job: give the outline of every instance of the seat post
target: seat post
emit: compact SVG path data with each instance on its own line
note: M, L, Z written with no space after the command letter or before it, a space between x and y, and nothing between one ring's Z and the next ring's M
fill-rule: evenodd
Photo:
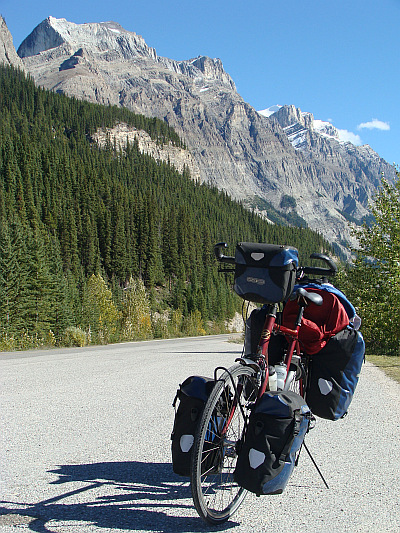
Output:
M304 310L307 305L304 301L300 302L299 303L299 309L297 317L295 323L295 327L296 329L300 327L301 325L302 318L304 313Z

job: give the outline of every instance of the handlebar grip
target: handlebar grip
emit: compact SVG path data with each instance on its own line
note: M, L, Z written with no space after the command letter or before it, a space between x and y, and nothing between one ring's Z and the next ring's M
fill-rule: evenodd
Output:
M331 258L324 254L320 253L312 253L310 256L311 259L319 259L323 261L327 264L329 268L328 270L330 273L330 275L333 275L337 273L337 267L335 263ZM326 269L322 269L325 271L326 273Z
M334 269L336 270L319 267L302 267L301 269L304 274L308 274L320 276L333 276L337 273L337 269L336 268Z
M214 253L216 257L216 258L219 262L226 263L235 264L235 258L230 256L226 256L222 254L221 249L222 248L227 248L227 243L222 242L220 243L215 244L214 249Z

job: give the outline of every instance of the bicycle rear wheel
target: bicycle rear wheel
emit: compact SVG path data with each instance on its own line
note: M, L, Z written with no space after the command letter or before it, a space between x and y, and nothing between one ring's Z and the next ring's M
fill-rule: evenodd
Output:
M223 373L221 377L217 382L206 404L193 446L191 477L191 489L195 506L201 518L210 524L218 524L224 522L235 512L246 496L247 491L235 483L233 476L237 458L237 454L249 414L249 405L256 400L258 390L255 370L251 368L240 364L236 364Z

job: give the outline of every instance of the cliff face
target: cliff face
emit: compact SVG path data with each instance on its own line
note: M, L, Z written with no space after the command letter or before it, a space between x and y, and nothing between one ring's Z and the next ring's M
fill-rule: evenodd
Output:
M196 176L226 191L232 196L242 200L250 207L268 202L281 211L295 210L312 228L321 232L331 241L341 244L351 239L346 216L360 220L367 212L367 206L383 171L390 180L395 170L368 147L356 147L349 143L342 143L327 131L317 130L312 116L289 105L266 118L245 102L237 92L233 80L224 70L220 60L201 56L191 60L179 61L161 57L139 36L112 22L76 25L65 20L50 17L39 25L21 45L18 51L27 70L40 86L94 102L124 106L136 112L160 118L168 122L184 140L193 157Z
M291 143L305 158L314 162L318 172L318 176L327 194L331 195L339 208L346 215L359 220L368 213L367 209L368 203L379 185L382 174L392 180L395 174L393 167L386 162L368 145L356 146L349 142L341 141L338 130L329 122L315 121L312 113L303 113L293 106L284 106L269 117L280 124Z
M100 147L105 147L108 141L120 148L125 148L128 142L132 144L137 141L140 152L148 154L157 161L170 162L181 173L186 169L190 172L191 178L196 181L200 181L200 171L196 162L189 151L181 148L176 147L171 144L167 145L162 145L158 144L152 139L148 133L142 130L138 130L125 124L118 123L114 128L103 129L96 132L93 137Z
M16 52L14 46L12 37L8 29L4 19L0 15L0 63L10 65L23 70L24 68L23 62Z

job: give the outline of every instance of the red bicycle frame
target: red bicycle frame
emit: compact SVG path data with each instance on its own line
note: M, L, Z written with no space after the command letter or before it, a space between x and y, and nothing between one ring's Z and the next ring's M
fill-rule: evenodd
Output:
M294 329L289 328L276 323L276 315L278 308L278 304L273 304L270 306L270 310L266 318L261 336L257 350L257 355L265 360L265 378L259 390L258 397L259 400L266 390L269 378L268 363L268 348L270 340L272 334L277 334L284 335L288 342L288 348L284 360L287 370L285 382L286 383L290 366L294 352L300 355L300 347L298 335L304 310L304 304L299 301L299 312L295 322ZM300 382L300 393L303 394L303 384Z
M299 312L295 322L294 329L288 328L276 323L276 314L278 310L278 304L271 304L263 328L257 350L257 355L260 360L261 357L260 365L263 369L265 366L265 377L258 392L257 401L260 399L266 390L269 378L268 363L268 348L270 339L272 334L277 334L284 335L288 342L288 348L284 360L287 370L285 381L286 382L295 349L297 354L300 354L300 346L298 336L305 305L303 301L299 301ZM238 404L238 397L241 393L241 389L238 395L236 394L232 404L232 408L221 432L222 436L226 433ZM303 395L303 384L300 379L300 394Z

